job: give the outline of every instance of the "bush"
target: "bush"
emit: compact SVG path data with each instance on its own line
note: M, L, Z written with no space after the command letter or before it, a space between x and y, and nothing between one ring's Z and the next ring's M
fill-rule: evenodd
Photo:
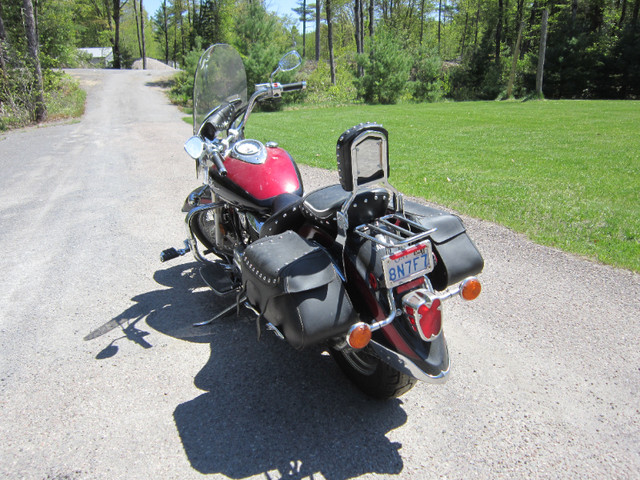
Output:
M336 63L336 85L332 85L330 79L330 68L328 62L324 61L320 61L312 71L307 80L307 89L305 99L305 103L317 105L336 105L351 104L357 101L357 90L354 82L356 80L351 67L345 59L339 59Z
M419 47L414 53L414 62L412 70L413 81L409 84L409 88L414 99L421 102L433 102L441 100L443 96L442 62L439 56L433 50L423 47Z
M46 70L44 74L45 98L47 109L48 118L52 120L66 118L73 118L81 116L84 112L86 96L86 92L80 88L78 81L74 79L70 76L59 71Z
M453 99L462 101L467 100L495 100L506 90L506 82L508 67L502 57L497 63L494 57L492 37L486 33L480 45L464 58L462 65L451 72L449 80L450 95Z
M193 93L195 72L198 66L198 62L204 51L201 46L201 40L196 38L196 45L194 49L187 54L184 60L184 68L173 77L173 85L170 91L169 95L172 102L183 107L192 107L193 101Z
M365 75L356 81L359 96L369 103L393 104L400 98L406 86L409 76L411 65L411 60L409 55L402 47L393 34L385 29L379 29L371 46L369 55L364 54L357 57L358 66L362 67Z

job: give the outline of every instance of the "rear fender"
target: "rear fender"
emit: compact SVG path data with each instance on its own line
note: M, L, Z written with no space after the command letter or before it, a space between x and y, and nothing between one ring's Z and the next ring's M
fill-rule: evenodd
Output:
M450 368L450 361L447 344L443 331L430 342L424 342L405 326L406 320L403 316L398 315L393 322L374 333L371 345L382 360L394 368L419 380L432 383L441 383L446 381ZM381 277L382 273L380 258L370 241L354 237L345 250L345 264L347 279L346 286L356 309L364 316L380 321L390 314L381 306L388 304L383 299L384 295L372 288L371 282Z

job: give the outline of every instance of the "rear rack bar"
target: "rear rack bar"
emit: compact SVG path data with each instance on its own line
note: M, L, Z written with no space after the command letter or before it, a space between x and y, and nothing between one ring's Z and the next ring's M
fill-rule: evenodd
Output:
M422 240L426 238L435 232L438 228L432 228L428 229L418 223L408 219L403 215L393 213L382 217L371 223L358 226L354 230L358 235L370 241L387 248L403 247ZM412 231L397 224L404 223L411 227L416 231ZM377 234L385 235L386 239L377 238L373 235Z

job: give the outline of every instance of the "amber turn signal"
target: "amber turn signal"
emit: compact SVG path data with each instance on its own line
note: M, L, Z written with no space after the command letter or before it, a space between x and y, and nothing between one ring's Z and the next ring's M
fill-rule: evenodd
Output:
M365 347L370 342L372 334L369 325L360 322L353 325L350 329L347 335L347 342L352 348L357 349L361 349Z
M481 285L479 281L476 277L471 277L465 280L464 280L461 286L460 294L462 298L469 301L474 300L480 295L481 291Z

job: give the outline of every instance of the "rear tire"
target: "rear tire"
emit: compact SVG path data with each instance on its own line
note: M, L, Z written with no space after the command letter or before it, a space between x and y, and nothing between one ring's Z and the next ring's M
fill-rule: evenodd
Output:
M368 346L361 350L344 349L344 350L331 349L331 355L344 373L361 391L372 397L384 400L399 397L408 391L417 383L417 379L398 371L381 360L375 353L371 347Z

